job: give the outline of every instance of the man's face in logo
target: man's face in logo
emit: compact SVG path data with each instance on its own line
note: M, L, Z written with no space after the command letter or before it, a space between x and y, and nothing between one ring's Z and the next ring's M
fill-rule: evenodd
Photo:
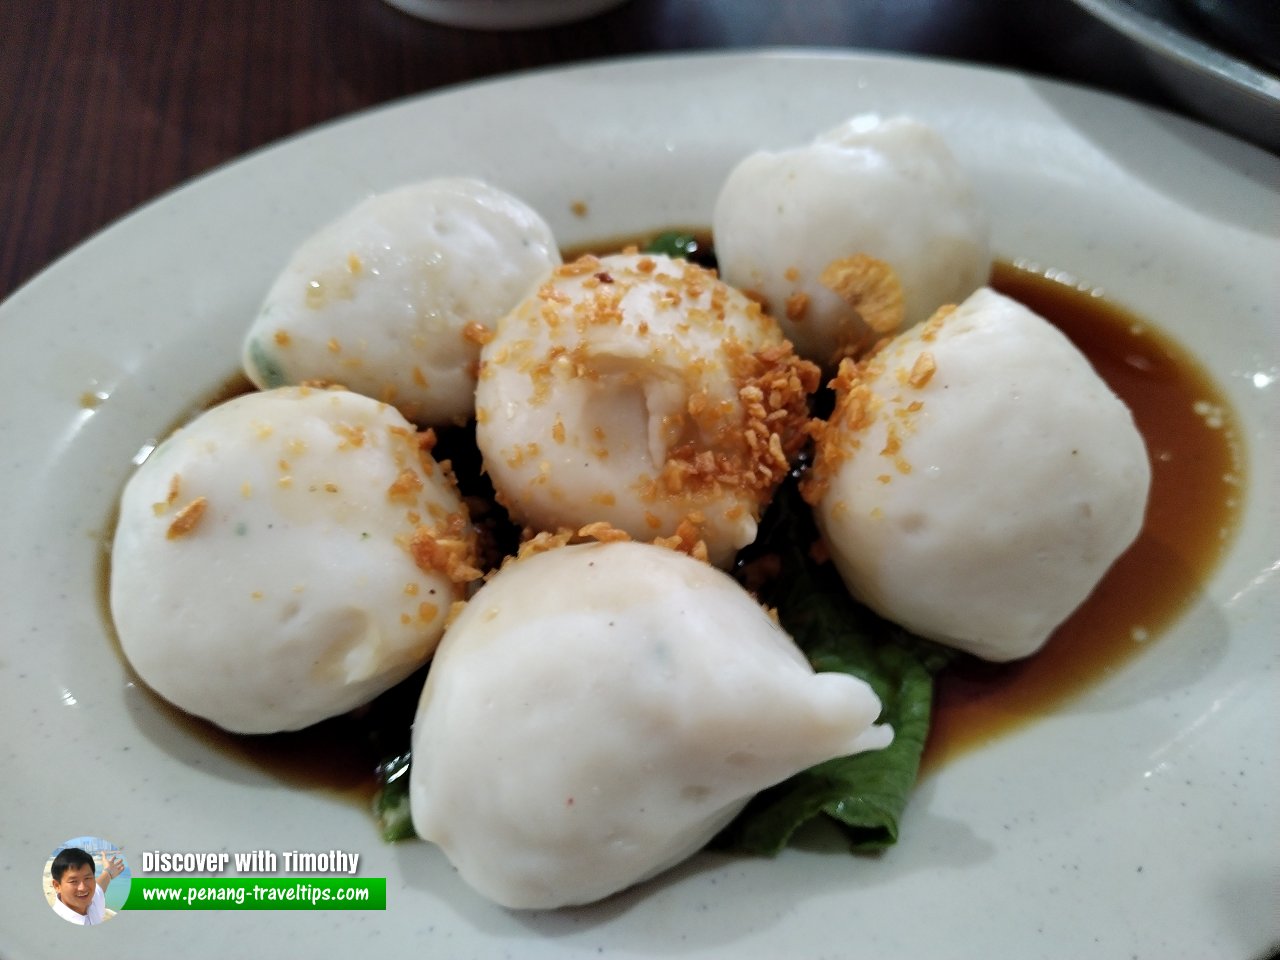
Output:
M96 883L94 867L89 865L67 867L60 881L53 881L53 888L64 904L81 915L86 913L94 895Z

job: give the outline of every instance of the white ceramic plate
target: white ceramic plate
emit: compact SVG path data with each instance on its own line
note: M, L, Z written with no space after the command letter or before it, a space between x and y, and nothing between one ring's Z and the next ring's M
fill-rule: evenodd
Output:
M1278 553L1277 287L1280 161L1191 124L1094 94L1003 73L898 58L780 53L626 61L499 80L393 105L318 130L242 160L139 211L49 269L0 308L0 589L3 593L0 953L17 960L79 952L144 959L234 954L350 957L411 951L451 957L678 956L1252 957L1280 938L1276 797L1280 796L1275 685ZM819 851L789 851L775 861L707 857L595 908L532 915L502 911L469 892L434 849L420 843L382 846L366 812L323 792L307 793L204 744L132 684L105 634L96 547L135 450L234 372L240 337L274 273L298 240L369 192L433 174L478 174L538 206L566 245L674 224L706 223L721 177L749 149L799 141L853 113L908 111L939 127L972 172L992 212L996 251L1067 269L1157 321L1203 358L1239 410L1250 447L1250 491L1244 529L1193 609L1146 653L1058 712L950 765L918 787L903 826L904 842L877 860ZM389 877L386 913L127 913L90 935L71 930L45 906L38 877L52 846L86 832L115 840L137 864L141 850L344 850L362 853L362 875ZM95 409L81 406L84 393L107 396Z

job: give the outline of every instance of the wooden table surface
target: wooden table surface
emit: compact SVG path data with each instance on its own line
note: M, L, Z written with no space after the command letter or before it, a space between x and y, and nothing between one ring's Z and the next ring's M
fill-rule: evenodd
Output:
M1019 4L996 0L633 0L612 11L572 25L523 31L482 32L431 25L375 0L4 0L0 5L0 300L77 243L142 203L229 159L317 123L378 103L476 78L553 64L663 51L788 46L894 51L997 65L1073 80L1171 109L1179 109L1123 40L1067 0Z

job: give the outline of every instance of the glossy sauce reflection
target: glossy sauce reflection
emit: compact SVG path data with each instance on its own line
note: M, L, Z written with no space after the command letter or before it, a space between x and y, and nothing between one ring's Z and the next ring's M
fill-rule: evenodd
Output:
M993 273L992 286L1052 321L1083 351L1098 372L1129 407L1146 443L1152 467L1152 484L1145 524L1137 541L1114 565L1090 597L1055 633L1041 653L1019 663L997 666L969 662L939 678L932 729L925 753L925 771L1043 714L1158 641L1160 634L1194 598L1224 552L1238 521L1243 493L1243 455L1234 418L1220 390L1186 351L1125 309L1045 272L999 263Z

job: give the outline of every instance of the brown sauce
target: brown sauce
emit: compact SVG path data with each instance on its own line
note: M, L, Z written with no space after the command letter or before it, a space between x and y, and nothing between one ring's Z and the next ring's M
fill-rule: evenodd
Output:
M1051 320L1083 351L1100 374L1132 410L1152 461L1152 485L1146 521L1137 542L1121 557L1085 603L1057 631L1041 653L1016 664L987 666L970 660L939 677L932 730L925 751L923 773L1043 715L1158 641L1160 632L1186 607L1225 551L1240 514L1244 479L1243 455L1233 414L1220 390L1187 351L1129 311L1047 272L998 262L991 285ZM370 725L356 716L336 718L299 732L261 736L235 736L171 706L158 697L149 697L166 722L185 728L190 735L287 783L306 789L325 789L365 805L374 793L373 767L389 751L369 738ZM391 711L408 726L422 681L419 675L380 699L374 709ZM247 380L236 374L209 399L176 419L175 428L209 407L252 389ZM109 554L104 547L99 589L104 621L114 639L108 602ZM621 248L622 242L595 249Z
M1220 389L1187 351L1129 311L1072 283L1053 279L1054 273L997 263L991 285L1050 320L1073 341L1132 412L1147 446L1153 473L1146 520L1137 541L1123 554L1083 605L1057 630L1040 653L1018 663L987 667L971 661L939 677L933 723L923 763L926 771L1044 714L1157 642L1162 631L1184 610L1224 553L1240 516L1244 475L1243 453L1234 417Z

